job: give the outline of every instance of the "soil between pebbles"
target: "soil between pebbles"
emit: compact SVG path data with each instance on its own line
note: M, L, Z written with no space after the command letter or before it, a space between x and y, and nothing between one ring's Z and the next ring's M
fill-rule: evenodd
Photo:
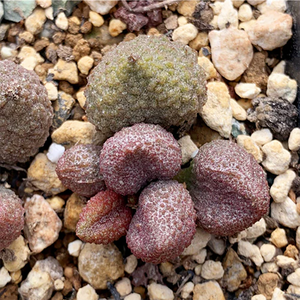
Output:
M24 200L26 213L25 233L27 228L35 227L35 235L23 234L9 246L10 251L3 251L0 263L0 299L60 300L65 299L148 299L152 300L191 299L195 300L218 299L260 300L295 299L300 298L300 274L299 259L300 237L300 204L298 152L300 148L300 130L293 118L297 117L297 110L293 103L296 99L297 82L285 74L285 64L281 56L281 49L291 36L292 18L286 13L287 5L285 1L229 0L222 2L179 1L142 13L130 13L119 1L85 1L29 0L25 2L7 0L0 3L4 16L0 25L1 59L9 59L37 73L47 90L55 112L49 138L38 154L27 163L14 166L0 165L0 183L13 190ZM205 71L209 96L201 117L186 136L180 139L184 164L188 163L199 146L214 139L230 138L246 149L266 170L272 199L269 213L251 227L232 237L224 238L213 236L198 228L193 243L176 260L155 266L136 259L126 246L124 238L108 246L83 244L74 233L79 214L87 201L63 187L56 175L55 169L59 154L76 143L102 143L101 138L92 124L87 121L84 111L86 78L104 55L122 41L133 39L139 34L164 35L190 46L198 52L198 61ZM152 1L142 1L144 6L153 5ZM268 96L265 101L259 100L262 95ZM136 2L128 3L135 9Z

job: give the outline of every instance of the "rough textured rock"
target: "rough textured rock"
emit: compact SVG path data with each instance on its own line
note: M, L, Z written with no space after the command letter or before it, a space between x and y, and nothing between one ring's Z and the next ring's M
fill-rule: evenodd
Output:
M29 244L31 251L35 253L39 253L52 244L58 239L59 233L62 227L62 223L55 211L51 208L49 203L40 195L35 195L31 198L27 198L25 205L25 223L24 232Z
M250 226L260 219L268 210L269 204L269 190L266 179L265 173L255 160L253 156L237 145L235 143L223 140L217 140L205 145L200 148L198 153L193 162L193 169L192 173L194 177L190 191L192 197L195 204L199 224L206 230L211 233L218 235L232 235Z
M91 244L87 243L84 246L79 256L78 261L78 269L81 277L90 284L96 289L107 289L107 282L118 279L124 275L124 269L123 258L119 250L114 244L102 245Z
M162 179L160 180L170 179L176 175L180 169L181 163L181 151L179 145L173 136L159 125L148 124L140 123L123 129L105 142L100 155L100 171L107 187L122 195L132 195L138 192L146 183L156 179Z
M277 286L279 282L279 277L277 274L269 273L264 273L266 274L261 274L258 279L257 285L258 289L258 293L263 295L265 296L267 300L270 300L272 297L274 290Z
M255 122L258 129L263 128L269 128L275 138L281 141L287 140L293 128L297 127L297 120L298 112L296 106L292 104L288 101L283 99L277 98L259 97L252 100L253 109L248 110L248 121Z
M0 185L0 225L1 229L0 234L0 250L1 250L7 247L16 239L19 237L24 226L24 211L21 200L12 190L7 189L2 185Z
M87 107L86 112L89 120L98 127L100 131L108 136L124 127L143 122L147 123L158 124L167 129L176 128L183 131L189 128L195 120L196 116L205 100L205 76L197 62L197 58L191 49L179 43L171 42L166 37L148 36L141 35L130 41L121 43L113 50L108 52L89 77L87 88L85 92L87 99Z
M209 33L209 38L211 46L212 52L212 60L216 68L220 74L229 80L234 80L241 75L247 69L251 62L253 57L253 49L250 41L246 32L233 28L229 27L218 31L214 30Z
M0 126L2 129L0 133L0 146L1 150L0 157L0 162L8 163L25 162L32 156L38 152L39 147L43 146L49 134L49 129L52 123L52 110L51 103L47 96L47 92L43 85L40 83L39 78L34 72L29 71L22 67L8 60L0 61L0 71L1 75L0 86Z
M193 291L193 300L225 300L225 298L222 290L218 282L216 281L209 281L204 283L198 284L196 284Z
M81 212L85 205L85 201L80 196L75 193L73 193L68 199L66 203L66 206L64 212L64 227L68 230L75 232L76 228L76 225L79 219L79 216Z
M125 199L121 196L110 190L106 190L98 193L88 201L87 205L85 206L80 214L80 218L76 227L76 235L82 240L86 242L100 244L109 244L123 236L126 235L132 216L131 209L126 206Z
M100 173L100 165L99 167L101 147L90 144L86 145L82 144L80 145L76 145L65 151L62 157L60 158L56 167L56 172L63 185L70 189L74 192L78 194L83 196L90 197L94 195L98 192L105 189L105 186L102 175Z
M14 22L19 22L23 19L28 17L36 6L36 1L34 0L28 0L24 2L17 0L4 0L4 19Z
M126 239L128 246L136 257L142 259L143 261L157 264L175 258L183 252L183 251L191 242L196 230L196 223L195 225L196 216L191 197L182 184L172 180L173 181L160 181L152 183L143 190L139 198L139 206L130 224Z

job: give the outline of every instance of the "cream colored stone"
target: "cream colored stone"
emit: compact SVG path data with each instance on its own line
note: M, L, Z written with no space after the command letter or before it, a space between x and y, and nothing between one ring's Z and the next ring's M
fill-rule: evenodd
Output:
M125 268L125 272L129 274L133 273L133 272L136 268L138 264L138 261L136 257L132 254L126 258Z
M274 201L278 203L283 202L285 201L288 196L289 190L291 189L292 183L296 176L295 172L290 169L288 170L282 174L278 175L275 179L270 189L270 194Z
M26 30L35 35L41 32L43 28L43 26L46 20L46 17L44 9L40 8L36 8L33 12L29 17L25 19L25 26Z
M286 246L288 243L288 242L285 230L282 228L276 228L271 234L270 240L277 248L281 248Z
M268 262L264 263L261 267L261 272L264 273L275 273L279 272L279 268L276 263L272 261L273 262Z
M280 98L287 100L291 103L295 101L297 93L297 81L284 74L277 73L273 73L269 76L268 81L267 90L267 94L269 97Z
M219 30L218 25L218 20L219 16L218 15L214 15L213 19L210 21L209 25L210 25L215 29L217 30L218 28Z
M244 135L239 135L237 138L237 144L244 148L248 153L252 154L258 163L262 162L263 158L262 152L257 144L253 141L251 137Z
M266 1L267 0L247 0L248 3L252 6L256 6Z
M260 146L262 146L267 143L271 142L273 138L273 136L270 130L271 129L266 128L264 129L258 130L253 132L251 135L251 137L255 142L257 144Z
M234 8L231 0L225 0L222 7L221 11L218 17L218 25L219 29L220 29L228 28L228 24L231 27L237 28L238 26L238 13L236 9Z
M212 260L206 260L202 267L201 274L201 275L204 279L211 280L215 280L220 279L222 278L224 274L224 270L222 266L221 262L216 262Z
M199 0L189 0L187 1L181 1L178 3L177 10L179 13L180 14L186 17L191 17L193 13L195 10L196 6L199 2Z
M287 276L287 281L295 286L300 287L300 268L298 268L295 270L296 271L292 273Z
M178 25L179 27L187 24L188 22L187 18L183 16L179 16L181 17L178 17Z
M42 7L43 8L47 8L51 6L52 4L52 0L36 0L36 4Z
M193 282L190 281L186 283L183 287L181 291L181 296L183 299L187 299L193 291L194 287L195 286Z
M206 248L204 248L200 250L200 252L192 256L192 259L196 261L199 264L203 264L205 261L207 255L207 251Z
M241 30L243 30L247 32L251 30L253 30L253 29L256 25L256 19L252 19L252 20L244 22L242 22L240 23L238 28Z
M47 18L47 19L52 20L54 20L53 11L53 7L51 6L45 9L45 14Z
M251 300L267 300L265 296L261 294L257 295L255 295L251 297Z
M246 0L232 0L233 5L235 8L239 8L245 1Z
M222 290L218 282L216 281L209 281L204 283L198 284L196 284L193 291L193 300L225 300L225 298Z
M299 267L298 262L299 261L292 258L288 257L284 255L277 255L275 259L277 265L281 268L293 268L295 270Z
M34 56L29 56L31 57L27 57L19 64L23 67L28 70L33 71L38 64L37 58Z
M0 270L0 288L3 288L8 283L11 281L11 277L5 267L2 267Z
M291 155L289 151L285 150L282 144L278 140L274 140L262 146L262 150L266 156L265 160L262 163L266 170L274 174L278 175L283 173L288 170L291 158Z
M59 291L63 290L64 286L64 281L61 279L56 279L54 282L54 290Z
M48 82L44 85L47 91L49 100L53 101L57 99L58 97L58 90L56 85L52 82Z
M300 128L294 128L291 132L288 141L288 146L291 151L298 151L300 148Z
M198 152L198 148L193 141L192 141L190 136L188 135L186 135L184 136L178 140L178 144L180 145L182 158L182 164L184 164L191 160L197 153Z
M31 57L35 57L37 63L43 63L44 61L43 57L38 53L36 51L33 47L29 46L23 46L20 51L18 55L18 57L21 61L22 62L27 58Z
M274 258L276 253L276 249L274 245L270 244L263 244L260 248L260 252L265 262L269 262Z
M124 30L128 27L127 26L125 23L118 19L111 19L109 23L109 27L108 30L110 35L114 37L118 36Z
M235 99L231 98L230 101L231 108L232 110L232 114L235 119L241 121L245 121L247 118L247 113L245 109L240 105L238 103Z
M85 3L89 6L91 10L96 12L100 14L100 15L104 15L108 14L111 9L118 3L118 0L84 0Z
M89 20L93 25L95 27L100 27L104 24L104 20L102 16L95 12L90 10L89 13Z
M235 28L230 27L218 31L214 30L209 33L209 38L211 46L212 56L212 60L215 67L222 76L229 80L234 80L241 75L247 69L251 62L253 57L253 48L246 32Z
M286 300L285 293L277 287L274 290L272 297L272 299L270 300Z
M206 80L208 80L217 76L217 72L214 66L210 60L206 57L202 56L204 57L198 57L198 63L202 68L204 71L206 76Z
M240 6L238 13L238 17L241 22L245 22L249 21L253 18L253 14L252 9L250 5L245 3Z
M212 8L214 15L219 15L221 12L224 2L219 1L215 1L215 2L209 4L210 7Z
M85 109L86 98L84 92L84 90L80 90L80 91L76 93L76 96L80 106L83 109Z
M57 16L55 20L55 24L58 28L63 30L67 30L69 25L68 20L64 12L60 12Z
M77 293L76 300L98 300L99 298L99 297L95 290L92 286L88 284L88 285L85 286L79 289Z
M130 294L123 299L126 300L142 300L141 296L139 295L141 294L136 293L132 293Z
M266 223L263 217L258 221L256 222L251 226L244 230L246 233L246 238L249 239L253 239L258 237L264 234L265 233L267 228Z
M131 283L129 278L123 277L125 278L123 278L115 283L115 287L118 292L119 293L121 297L123 297L131 293L132 289Z
M202 31L197 34L196 38L189 42L189 46L194 49L198 51L199 49L203 47L208 46L209 43L208 36L207 32Z
M198 31L196 27L192 24L191 23L187 23L187 24L181 26L177 28L173 31L172 37L173 41L181 42L182 43L186 45L191 41L197 37Z
M52 68L48 70L48 74L52 74L54 75L53 79L56 80L65 80L72 84L77 84L79 79L78 74L77 66L75 62L68 62L62 59L59 59L57 63L55 64L54 68Z
M154 282L149 285L148 286L148 293L150 300L173 300L174 298L174 294L172 290L166 286L164 285L158 284Z
M255 265L259 267L262 265L263 261L259 248L255 245L247 241L239 241L238 244L238 253L246 257L248 257L253 261Z
M260 94L261 90L259 87L257 87L255 83L238 83L235 87L235 91L237 95L241 97L241 98L252 99L256 97Z
M61 197L57 196L53 196L55 197L49 198L46 200L50 205L53 210L58 213L58 212L62 212L63 211L63 207L65 204L65 199L64 201Z
M89 74L90 70L93 66L94 62L93 58L92 58L88 56L83 56L85 57L81 57L77 63L78 67L79 70L82 74L87 75Z
M218 131L220 135L227 138L230 136L232 125L231 126L232 120L232 112L230 102L230 95L227 87L224 83L220 82L209 82L207 85L207 100L201 111L201 116L207 125L212 129Z
M68 251L71 256L78 257L80 253L81 249L83 245L83 242L80 240L76 240L68 244Z
M286 0L268 0L262 3L257 6L258 10L263 14L264 14L269 11L276 11L284 13L286 11L287 7Z

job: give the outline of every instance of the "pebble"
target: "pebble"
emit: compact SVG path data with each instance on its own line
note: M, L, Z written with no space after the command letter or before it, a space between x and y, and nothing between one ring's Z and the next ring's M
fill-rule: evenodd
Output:
M263 217L258 221L256 222L251 226L244 230L246 233L246 237L247 239L251 239L256 238L263 235L266 231L267 227L266 223Z
M30 15L36 6L36 0L29 0L25 1L15 0L5 0L3 1L4 15L4 19L14 22L19 22Z
M286 291L288 294L300 294L300 287L293 285L289 285Z
M280 47L284 46L291 37L292 35L292 18L289 14L285 14L281 12L273 11L267 11L266 13L261 15L255 22L253 27L250 28L247 32L252 43L253 44L259 46L265 50L273 50Z
M46 18L50 20L54 20L53 12L53 8L52 6L47 8L46 7L45 12Z
M44 85L47 91L49 100L53 101L57 99L58 97L58 90L56 85L52 82L48 82Z
M268 0L258 5L257 8L261 13L262 14L264 14L269 11L276 11L284 13L286 11L287 7L286 0Z
M205 261L207 255L207 251L206 248L204 248L200 250L200 252L192 256L192 259L198 263L199 264L203 264Z
M209 32L209 39L211 46L212 56L212 60L215 67L222 76L229 80L234 80L244 73L250 64L253 57L253 49L247 33L245 31L236 29L236 28L229 27L218 31L214 30Z
M245 230L242 231L232 236L228 237L229 242L232 244L234 244L242 240L243 238L244 240L247 236L247 234Z
M288 242L285 230L281 228L276 228L271 234L270 240L277 248L281 248L284 247L288 244Z
M254 99L256 97L261 93L261 89L258 87L257 87L255 83L238 83L235 87L235 91L238 96L242 98L250 99Z
M75 193L73 193L67 200L64 212L64 227L70 231L75 232L76 228L76 225L79 219L79 216L82 210L85 205L85 203L81 197Z
M260 146L262 146L272 141L273 137L272 133L269 128L265 128L256 131L251 134L251 137L255 142L257 144Z
M109 27L108 29L111 36L114 37L118 36L121 33L127 28L127 25L125 23L118 19L111 19L109 23Z
M63 290L64 286L64 281L60 279L56 279L54 282L54 287L55 291L59 291Z
M52 141L58 144L62 144L67 149L76 144L76 143L87 144L97 144L101 143L105 138L97 131L95 126L89 122L85 122L74 120L67 120L57 129L52 133L51 138L52 136Z
M187 282L182 288L181 292L181 296L183 299L187 299L193 291L194 287L195 286L193 282Z
M212 236L212 237L208 243L208 247L215 253L219 255L223 255L226 249L226 243L224 239L215 237L216 236Z
M116 280L124 275L124 267L122 254L114 244L102 245L104 244L94 244L86 243L83 247L78 258L78 269L81 277L96 289L107 289L107 282L112 280Z
M35 35L41 32L43 28L43 26L46 20L46 17L44 9L40 8L36 8L33 12L25 21L25 27L27 31L34 35Z
M85 108L86 98L84 94L84 90L80 90L76 93L76 97L79 104L82 109L84 109Z
M242 241L242 240L238 242L238 253L246 257L248 257L253 261L255 265L259 267L261 266L263 262L263 258L262 257L259 249L258 246L254 245L247 241Z
M131 283L129 278L125 277L115 283L115 287L118 292L119 293L121 297L123 297L131 293L132 292L132 288Z
M88 285L85 286L79 289L76 296L76 300L98 300L99 298L99 297L95 290L92 286L88 284Z
M218 17L218 25L219 29L222 29L230 27L229 26L232 28L232 27L237 28L238 26L238 13L236 9L234 8L231 0L225 0L223 3L220 13Z
M297 94L297 84L296 80L292 79L288 76L284 74L276 73L271 72L273 73L269 76L267 88L267 94L269 97L280 98L287 100L291 103L295 101Z
M187 18L183 16L178 17L178 21L177 19L178 25L179 27L187 24L188 22Z
M104 24L104 20L103 17L96 12L92 11L89 11L89 22L91 22L94 27L100 27Z
M19 270L15 272L11 272L10 274L11 278L11 282L14 284L18 285L22 280L22 274L21 270Z
M174 294L172 290L166 286L164 285L158 284L153 282L149 285L148 286L148 293L150 300L173 300L174 298Z
M204 56L202 57L198 57L198 63L202 68L203 69L206 76L206 80L208 80L217 77L217 72L214 66L210 60L206 57Z
M206 247L208 243L211 238L211 234L198 227L196 228L196 232L193 239L191 243L182 253L182 255L186 256L189 255L194 255L198 254L200 250Z
M59 59L57 63L55 64L54 68L49 69L48 71L48 75L53 73L53 79L56 80L63 80L67 81L72 84L77 84L79 80L77 66L75 62L68 62L62 59Z
M296 177L296 175L294 171L290 169L288 170L282 174L278 175L275 179L270 189L270 194L273 199L276 203L279 203L285 201L291 188L293 181Z
M207 100L201 111L201 116L206 124L212 129L217 131L222 136L227 138L231 135L232 121L232 112L230 104L230 100L231 98L227 87L225 83L219 82L209 82L207 85Z
M274 290L271 300L286 300L286 297L284 296L284 292L277 287Z
M300 216L297 212L297 207L295 203L288 197L283 202L279 203L272 202L271 205L271 217L281 224L289 228L295 228L299 226L300 226Z
M52 244L58 239L59 233L62 227L62 223L56 213L51 207L47 201L40 195L36 194L31 198L27 198L24 206L25 210L25 221L24 232L29 244L31 251L35 253L39 253Z
M6 248L12 251L13 251L15 258L14 260L11 260L4 256L2 259L4 264L4 267L10 272L16 272L22 269L27 263L29 258L30 252L30 251L22 235L21 235Z
M52 4L52 0L36 0L36 4L42 7L43 8L47 8L51 6Z
M262 152L259 147L252 139L252 138L246 135L239 135L237 138L237 144L243 148L249 153L254 156L255 160L259 163L261 163L263 159L263 155Z
M198 284L196 284L193 291L193 300L225 300L225 298L222 290L218 282L216 281L209 281L204 283Z
M173 30L177 28L178 26L178 16L173 14L171 15L167 18L164 21L165 26L167 30Z
M125 272L129 274L133 273L133 272L136 268L138 264L138 261L136 257L132 254L126 258L125 268Z
M291 155L290 152L283 147L282 143L277 140L274 140L270 142L265 144L262 148L262 150L266 157L262 163L266 170L274 174L278 175L283 173L288 170L291 159Z
M207 32L202 31L198 33L195 39L192 40L189 44L190 47L198 51L203 47L204 47L208 46L209 42L208 36Z
M137 293L132 293L130 294L125 297L124 296L124 300L142 300L141 295Z
M8 283L11 281L11 275L10 277L9 273L5 267L2 267L0 270L0 288L3 288Z
M223 260L224 275L222 280L224 285L230 293L231 292L236 291L239 287L241 283L241 282L247 278L247 273L240 259L235 251L231 248L229 248Z
M118 3L118 0L84 0L85 3L89 6L91 10L96 12L100 14L100 15L104 15L108 14L111 9Z
M245 121L247 118L247 114L246 110L234 99L232 97L230 100L230 105L232 110L232 114L235 119L241 121Z
M271 273L263 273L265 274L261 274L258 279L257 284L258 293L264 295L267 299L271 299L273 293L279 282L279 277L277 274Z
M273 262L268 262L264 263L261 267L261 272L264 273L277 273L279 270L279 268L276 263L272 261Z
M55 25L60 29L66 31L68 28L69 27L69 23L67 18L64 12L60 12L57 16L55 20Z
M261 294L257 295L256 295L251 298L251 300L267 300L265 296Z
M300 148L300 128L294 128L291 132L288 141L288 146L291 151L298 151Z
M295 270L296 271L292 273L287 276L287 281L295 286L300 287L300 268L298 268Z
M185 164L195 157L195 156L198 152L198 148L189 135L186 135L184 136L178 140L178 144L180 145L182 157L182 164Z
M62 145L54 143L52 143L49 148L47 154L46 154L48 159L53 163L57 163L60 158L61 158L64 153L65 149Z
M76 240L74 241L69 243L68 246L68 251L71 256L78 257L80 253L83 243L81 240Z
M63 211L63 207L65 204L65 199L64 201L61 197L55 196L51 198L49 198L46 200L50 205L53 210L58 213L64 212Z
M269 262L275 257L276 251L276 247L274 245L270 244L264 244L260 247L260 251L263 258L265 262Z
M210 7L212 8L214 15L219 15L221 13L222 7L224 3L224 2L219 1L215 1L215 2L209 4Z
M238 12L238 19L242 22L250 21L253 17L253 14L252 9L250 5L245 3L240 6Z
M211 280L215 280L220 279L222 278L224 274L224 270L222 266L221 262L216 262L212 260L209 260L205 261L202 267L201 274L201 275L204 279Z
M18 55L19 60L20 58L21 64L22 66L30 70L33 70L39 63L43 63L44 61L43 57L38 53L36 51L33 47L27 46L23 46L20 51Z
M181 26L177 28L173 31L172 37L173 41L181 42L182 43L186 45L191 41L195 39L198 33L198 29L192 24L191 23L187 23L187 24Z
M284 255L277 255L275 259L277 266L281 268L288 269L286 268L291 268L295 269L298 268L298 261L292 258L288 257Z
M77 63L79 71L83 74L86 75L88 75L90 71L94 64L94 59L92 57L88 56L82 56Z
M56 164L53 163L48 159L46 154L42 153L38 153L35 157L30 166L28 170L28 179L32 185L50 195L55 195L60 193L66 190L57 176L55 169L56 169Z
M188 17L192 16L193 12L194 13L196 6L198 3L198 1L196 0L189 0L187 1L181 1L178 3L177 10L181 15Z
M59 90L58 94L58 98L53 104L53 108L54 114L52 126L54 129L59 127L70 117L72 109L76 102L74 98L69 94Z
M5 46L4 45L1 49L1 57L2 59L6 59L13 56L17 56L18 52L15 50L9 47Z

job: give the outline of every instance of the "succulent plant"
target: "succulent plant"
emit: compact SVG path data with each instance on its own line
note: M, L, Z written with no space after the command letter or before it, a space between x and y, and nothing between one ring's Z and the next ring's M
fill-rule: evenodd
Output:
M0 185L0 229L1 227L0 236L0 250L1 250L7 247L21 234L21 230L23 230L24 224L24 210L22 206L21 201L12 190L7 189L2 185Z
M88 79L88 84L85 92L87 100L86 111L88 118L100 131L104 135L109 136L125 127L141 122L154 124L158 124L167 129L175 129L181 132L187 130L194 122L198 113L204 104L206 95L205 78L204 72L198 64L196 55L192 49L180 43L170 41L165 37L139 35L133 40L120 43L117 47L105 55Z
M270 196L265 172L252 155L248 153L242 148L233 142L222 140L216 140L202 146L193 161L192 174L192 182L190 185L190 192L194 202L197 213L197 219L200 225L207 231L213 234L223 236L230 236L252 225L268 212Z
M99 163L101 148L102 147L89 144L84 145L80 144L81 145L76 145L65 151L63 155L59 160L56 168L56 172L63 185L73 191L82 196L90 197L94 195L98 192L105 189L105 185L102 177L100 173L100 168Z
M0 150L0 162L11 164L18 162L26 162L32 156L38 152L39 147L43 146L49 134L49 129L52 123L53 110L45 87L41 84L38 76L32 71L30 71L8 60L0 61Z
M123 197L110 190L100 192L90 199L87 204L83 209L76 227L76 235L82 240L89 243L104 244L108 244L116 240L125 235L132 217L130 208L126 207L125 201Z
M157 264L165 261L172 260L182 253L185 248L190 245L196 230L196 214L193 203L188 191L184 187L184 185L172 180L154 182L150 183L141 193L139 199L139 206L130 224L126 238L127 243L132 252L137 258L141 258L143 261Z
M129 127L124 128L106 141L103 146L100 156L100 171L103 176L106 186L118 193L124 195L132 195L138 192L146 183L155 179L171 179L180 170L181 164L181 152L180 147L173 135L158 125L140 123Z

